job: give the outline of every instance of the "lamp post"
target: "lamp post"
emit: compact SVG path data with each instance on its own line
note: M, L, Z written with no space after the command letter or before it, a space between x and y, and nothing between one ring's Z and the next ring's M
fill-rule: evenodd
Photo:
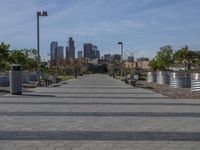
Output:
M123 42L118 42L118 45L121 45L121 80L123 76Z
M41 84L40 81L40 48L39 43L40 45L39 36L39 16L48 16L48 15L47 11L39 11L41 12L37 12L37 84L40 85Z

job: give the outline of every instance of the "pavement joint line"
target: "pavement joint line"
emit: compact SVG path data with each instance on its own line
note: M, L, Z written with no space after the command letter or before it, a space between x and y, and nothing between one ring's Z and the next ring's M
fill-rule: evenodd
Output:
M26 101L22 102L1 102L0 100L0 105L145 105L143 106L147 105L154 106L154 105L163 106L200 106L200 104L192 103L147 103L143 102L139 103L129 102L131 103L117 102L30 102Z
M108 141L106 140L112 141L116 141L120 140L120 141L124 140L129 141L200 141L200 132L144 132L122 131L0 131L0 140L81 140L86 141L84 140L96 141L100 140L101 141Z
M178 113L174 112L27 112L23 111L25 112L0 112L0 116L56 116L60 117L64 116L77 117L86 117L90 116L101 117L187 117L198 118L200 117L200 113L194 113L182 112Z

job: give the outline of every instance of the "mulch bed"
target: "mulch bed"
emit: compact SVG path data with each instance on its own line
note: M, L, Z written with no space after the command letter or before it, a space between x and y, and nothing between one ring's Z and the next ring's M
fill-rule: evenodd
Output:
M199 99L200 101L200 92L192 92L190 88L173 88L168 85L164 84L161 85L156 83L149 83L145 81L138 81L137 83L137 87L148 89L149 89L153 91L157 92L170 97L176 99Z

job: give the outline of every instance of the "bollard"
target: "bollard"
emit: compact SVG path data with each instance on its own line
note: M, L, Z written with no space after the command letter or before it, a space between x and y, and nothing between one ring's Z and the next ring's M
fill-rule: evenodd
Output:
M22 95L22 70L21 68L22 66L18 64L15 64L11 65L11 70L9 71L10 87L10 94L15 95Z

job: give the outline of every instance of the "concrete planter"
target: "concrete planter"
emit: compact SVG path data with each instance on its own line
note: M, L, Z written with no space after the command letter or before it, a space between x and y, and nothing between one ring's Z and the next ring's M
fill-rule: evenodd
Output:
M170 74L170 87L175 88L190 88L191 86L191 80L190 75L189 73L173 72L171 73Z
M193 92L197 91L200 91L200 73L192 73L191 76L191 91L195 91Z

